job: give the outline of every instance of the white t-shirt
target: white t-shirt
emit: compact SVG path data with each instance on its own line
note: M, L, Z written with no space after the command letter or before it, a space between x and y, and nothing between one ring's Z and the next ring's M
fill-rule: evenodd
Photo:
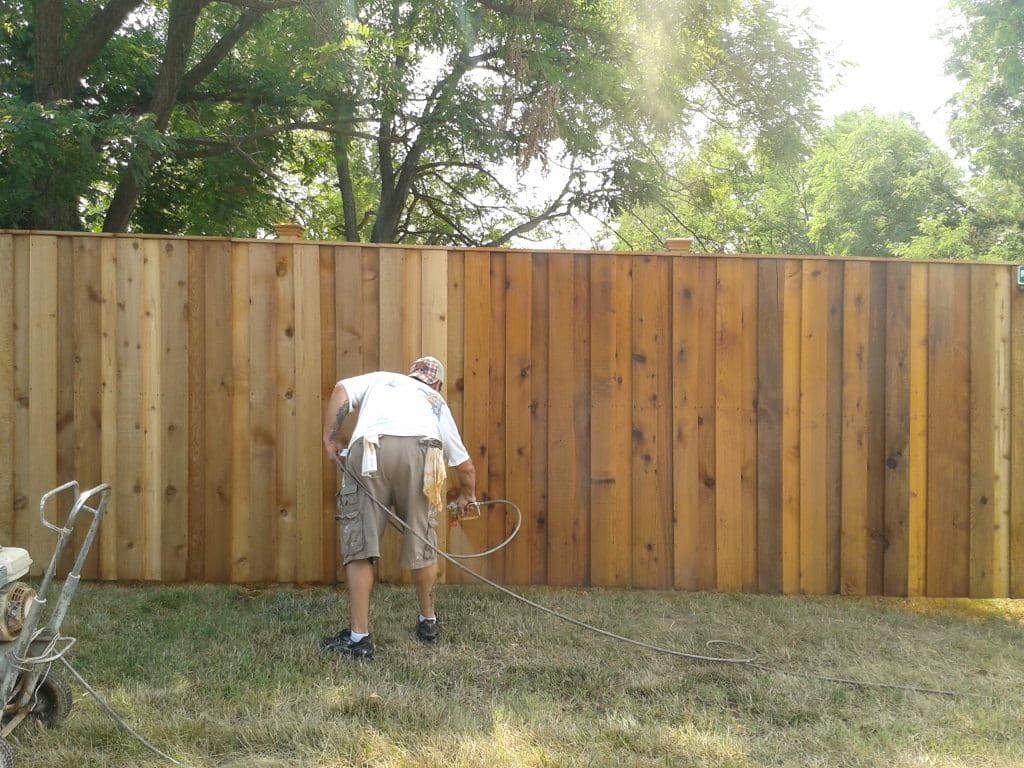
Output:
M460 436L447 403L440 394L421 382L406 375L388 372L374 372L340 380L346 391L351 407L359 410L357 422L349 444L365 436L421 436L440 440L449 466L458 466L470 458Z

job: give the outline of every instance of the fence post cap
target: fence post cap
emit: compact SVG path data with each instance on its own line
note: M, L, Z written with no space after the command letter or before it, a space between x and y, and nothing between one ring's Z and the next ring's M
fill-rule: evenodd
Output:
M693 243L693 238L670 238L665 241L665 247L668 251L684 253L689 251Z
M301 238L304 232L304 228L301 224L295 223L276 223L272 225L279 239L286 238Z

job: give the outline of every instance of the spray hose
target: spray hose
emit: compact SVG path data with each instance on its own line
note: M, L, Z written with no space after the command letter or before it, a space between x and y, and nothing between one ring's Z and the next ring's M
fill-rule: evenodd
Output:
M522 514L518 507L509 501L477 502L479 506L490 504L505 504L515 509L519 518L512 534L497 546L483 553L458 556L442 551L413 530L389 508L376 499L359 477L343 463L337 462L340 469L349 476L376 506L385 512L400 531L408 531L443 558L464 573L506 595L548 615L601 636L661 654L693 661L738 666L760 671L865 689L884 689L956 698L993 699L997 696L891 683L884 683L843 678L781 668L759 663L757 652L737 642L729 640L710 640L705 643L706 654L690 653L641 641L611 632L560 612L536 602L474 571L458 560L470 557L480 557L498 550L509 544L518 532L522 521ZM733 655L716 655L712 652L716 649L736 651ZM449 515L454 512L449 504Z

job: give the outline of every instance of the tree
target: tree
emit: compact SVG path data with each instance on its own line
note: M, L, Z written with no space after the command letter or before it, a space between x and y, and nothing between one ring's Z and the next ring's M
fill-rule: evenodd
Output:
M931 256L948 255L954 248L953 239L936 240L938 226L957 227L963 212L962 182L950 159L905 116L886 117L863 111L843 114L813 138L803 157L775 157L757 153L728 133L714 132L696 153L677 162L669 176L669 193L659 205L636 210L622 220L617 234L627 247L658 247L668 237L691 233L699 250L883 256L907 253L910 242L927 234L931 237L916 241L913 254L942 244L944 251Z
M910 242L919 231L919 223L922 218L957 220L962 213L961 180L950 158L925 136L908 115L887 117L866 110L838 116L833 125L818 140L806 168L808 179L808 233L817 253L831 255L885 256L894 254L897 246Z
M690 236L694 239L694 250L706 252L780 253L809 253L813 250L807 234L807 204L805 198L802 157L778 157L760 152L728 131L716 130L700 145L692 156L684 156L666 176L664 197L623 215L615 232L619 247L630 249L659 249L668 238Z
M87 161L65 165L62 152L53 152L51 175L65 192L55 212L32 193L47 168L11 151L0 155L0 170L25 180L26 199L0 198L4 225L58 227L93 226L92 216L104 211L103 228L247 234L270 209L289 213L326 229L313 234L370 240L499 244L580 211L609 215L652 194L657 148L716 124L730 127L765 150L783 148L811 122L818 75L813 45L783 23L770 0L477 0L473 1L377 0L341 4L331 0L91 0L65 8L64 0L41 0L34 15L23 2L9 11L4 28L13 30L12 56L0 61L6 126L29 143L53 143L44 127L54 114L80 128L63 139L80 145ZM530 169L550 170L551 194L533 205L518 195L517 179Z
M952 6L961 16L961 23L949 32L953 52L947 62L947 71L963 83L960 92L954 97L950 131L951 142L959 155L969 161L972 174L965 234L977 255L997 259L1024 259L1024 96L1024 4L1005 0L954 0Z

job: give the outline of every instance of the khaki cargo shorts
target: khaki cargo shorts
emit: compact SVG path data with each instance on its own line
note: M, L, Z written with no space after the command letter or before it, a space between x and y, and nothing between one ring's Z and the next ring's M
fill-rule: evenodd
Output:
M374 563L380 556L380 544L388 523L388 514L366 494L370 494L385 507L391 508L408 527L402 532L401 567L412 570L423 568L436 562L437 516L423 490L424 467L429 443L425 438L381 435L377 452L378 471L373 478L361 475L363 444L361 440L350 446L345 467L359 478L359 485L346 471L342 472L342 488L337 495L340 545L344 564L357 560L368 559Z

